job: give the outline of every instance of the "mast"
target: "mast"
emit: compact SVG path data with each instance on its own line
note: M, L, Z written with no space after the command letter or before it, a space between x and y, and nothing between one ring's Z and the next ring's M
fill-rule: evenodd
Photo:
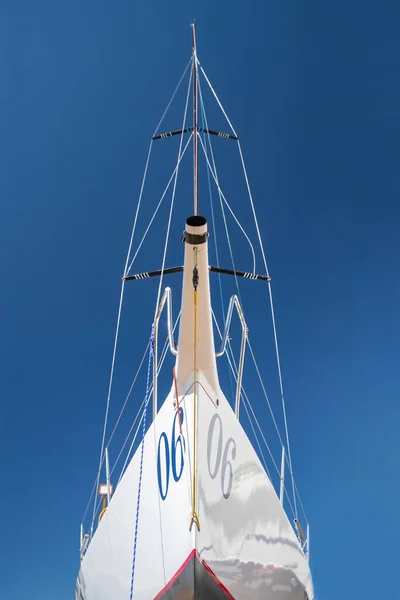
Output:
M194 134L193 143L193 164L194 186L194 215L198 216L198 70L197 59L196 36L195 22L191 23L192 32L193 54L193 136Z

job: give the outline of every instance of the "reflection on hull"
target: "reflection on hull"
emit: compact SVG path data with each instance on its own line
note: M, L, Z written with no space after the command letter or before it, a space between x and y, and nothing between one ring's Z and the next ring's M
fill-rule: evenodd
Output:
M308 600L307 594L303 586L295 576L292 570L271 565L263 566L254 563L240 564L237 560L225 561L223 565L218 561L214 561L209 565L193 550L176 574L154 600L222 600L239 598L245 600ZM229 585L230 591L224 586L214 572L220 573Z

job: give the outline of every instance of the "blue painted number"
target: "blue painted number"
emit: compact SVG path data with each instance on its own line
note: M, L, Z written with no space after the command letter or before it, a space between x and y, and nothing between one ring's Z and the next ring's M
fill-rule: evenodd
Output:
M184 459L185 441L183 435L180 434L176 435L178 416L178 412L176 412L173 422L171 437L171 445L169 445L168 437L164 431L160 436L158 445L157 462L157 474L159 491L162 501L166 499L168 493L170 477L170 472L172 469L172 475L175 482L179 481L182 475L184 467ZM181 406L179 409L181 424L183 424L184 418L183 408Z

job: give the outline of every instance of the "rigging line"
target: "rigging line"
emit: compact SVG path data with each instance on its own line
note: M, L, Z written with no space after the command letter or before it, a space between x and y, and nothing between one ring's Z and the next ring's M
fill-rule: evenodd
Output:
M110 475L111 476L114 471L129 438L134 427L140 412L142 410L145 400L143 400L141 405L139 408L134 421L124 441L123 445L115 462L112 468ZM167 352L168 348L168 344L169 340L167 335L161 354L160 361L159 359L158 374L159 374L163 365ZM179 313L172 330L174 332L178 323L179 319L181 313ZM123 470L122 469L119 480L121 479L123 474ZM150 393L152 393L152 386L150 386ZM145 355L146 355L149 344L147 346Z
M188 139L186 143L177 165L176 165L159 201L159 202L156 208L148 225L136 251L130 263L125 276L129 273L136 259L142 245L155 218L158 211L173 180L176 172L179 167L179 165L183 158L189 145L192 138L193 134L191 134Z
M154 132L153 137L156 135L171 105L180 86L185 76L188 69L192 62L192 57L191 57L183 73L179 82L176 87L174 92L162 116Z
M144 398L140 406L133 422L130 428L122 446L120 451L110 472L110 477L112 476L121 456L124 449L131 433L135 425L141 411L144 405L145 400ZM139 420L138 429L140 426L141 420L140 422ZM119 478L118 483L120 479L121 478Z
M158 289L156 304L155 309L154 319L155 321L159 305L161 293L163 277L163 273L165 266L166 255L168 246L171 223L177 183L180 162L182 155L181 156L183 141L183 136L181 136L179 145L177 165L175 171L175 175L173 188L170 208L165 242L162 263L161 272ZM182 125L183 130L185 126L188 106L191 86L191 79L190 77L188 88L185 107L183 120Z
M117 347L118 342L124 291L125 281L123 280L122 282L115 335L110 374L106 406L102 437L98 471L96 481L97 488L99 484L105 443L105 439L107 428L110 403L114 372ZM153 141L151 139L149 147L148 153L137 206L134 219L124 270L124 278L127 274L127 268L130 256L139 213L150 159ZM94 509L92 521L92 527L93 527L95 516L95 507L96 503L94 503Z
M143 421L140 460L138 488L134 535L133 554L130 593L130 600L133 598L134 582L136 560L139 518L143 470L146 424L147 405L148 406L150 394L149 392L150 386L150 378L153 360L152 359L154 348L154 324L151 331L150 341L149 356L146 387L145 404L143 411Z
M218 197L221 208L222 215L224 222L225 232L228 244L229 249L229 253L231 258L233 269L235 272L235 282L238 295L241 301L241 298L239 286L239 282L236 274L235 261L234 263L232 248L229 236L228 225L226 221L224 206L221 197L222 192L218 184L217 188L218 190ZM217 170L214 157L214 153L212 147L210 134L208 132L208 142L210 149L211 157L217 179L218 179ZM203 104L204 116L207 129L208 129L207 117L204 105L204 101Z
M298 488L296 483L295 482L295 486L297 494L298 500L299 500L303 515L306 522L308 525L308 519L306 514L305 511L301 498Z
M234 212L230 206L219 185L218 179L213 171L208 158L207 154L206 149L202 140L201 136L199 136L201 144L206 160L208 167L213 177L216 184L221 197L224 201L235 221L239 227L246 239L250 247L252 253L253 263L253 274L256 270L256 260L255 255L254 248L249 238L244 229L237 218Z
M294 478L292 461L291 454L287 419L283 384L281 368L280 361L280 356L278 342L274 308L271 283L272 282L268 281L268 285L270 301L272 319L274 339L275 340L276 358L277 362L280 386L282 406L284 419L289 463L292 482L295 509L296 511L295 515L297 519L297 510Z
M237 138L238 136L223 107L215 91L202 66L200 66L201 71L207 82L210 88L210 89L214 96L225 118L232 130L232 131Z
M129 399L138 376L143 364L146 357L150 342L148 342L137 371L134 378L122 407L116 423L106 445L109 446L112 440L116 430L118 426L127 403Z
M207 137L211 156L215 174L217 178L217 172L208 124L206 112L201 89L200 77L199 79L200 104L201 102L202 115L207 132ZM235 273L235 282L239 298L241 299L238 281L235 266L234 267L233 253L231 249L225 213L221 199L222 190L221 190L217 181L218 196L225 225L225 230L228 240L231 258ZM215 242L217 265L219 268L219 259L218 246L216 232L215 219L212 200L212 195L210 177L210 167L207 160L207 174L212 214L213 227ZM220 274L218 274L221 303L223 317L225 322L225 313L223 301L222 282ZM231 371L229 369L229 376L232 395L233 393L233 384ZM206 152L203 146L203 152ZM202 142L201 137L200 140Z
M245 402L243 402L243 405L245 409L253 434L258 446L259 451L263 461L264 467L270 480L271 482L272 480L271 475L268 468L263 451L262 450L260 443L254 428L247 406Z
M248 403L254 419L259 430L262 438L269 452L274 465L279 477L281 476L280 471L274 459L272 454L266 441L260 425L254 413L252 406L247 397L246 398L246 399ZM285 487L285 494L293 515L295 517L296 517L296 513L294 508L287 491Z
M238 296L241 303L241 296L238 279L236 274L236 270L234 261L233 254L226 217L221 195L223 195L219 185L214 154L212 148L211 139L208 133L208 139L212 161L214 167L215 175L211 169L211 171L215 180L217 184L218 193L224 224L225 232L227 240L228 246L233 268L235 272L235 282ZM205 121L208 129L207 119L206 114L204 109ZM201 137L200 139L201 143L202 143ZM206 160L207 156L205 152ZM208 163L208 168L210 168L209 165ZM203 151L204 153L204 146Z
M275 318L271 284L268 282L269 293L271 310L276 353L279 379L281 391L281 396L285 427L289 463L292 482L294 503L296 507L296 497L294 489L294 482L289 437L285 403L281 368L277 335L277 331ZM240 140L238 138L238 146L250 201L259 241L266 273L269 276L268 268L261 236L250 187L241 148ZM226 113L222 105L203 68L201 66L201 71L205 78L219 106L234 134L238 137L235 130ZM296 508L296 515L297 513L297 506Z
M104 451L106 431L107 431L108 419L112 387L114 374L116 354L118 341L124 292L125 282L123 279L121 289L116 328L112 358L112 359L106 406L100 454L98 472L96 481L98 487L100 479L101 468L103 460L102 459ZM139 213L150 159L153 141L151 139L149 147L148 153L137 206L134 219L124 270L124 278L127 274L127 269L130 256ZM95 502L92 523L92 528L94 523L96 503Z
M97 474L92 488L92 489L86 508L84 514L82 518L82 524L84 523L90 504L94 493L96 489L97 479ZM102 466L105 459L105 455L103 455Z
M144 412L143 412L140 419L138 424L130 446L123 466L119 477L118 480L116 488L118 486L122 478L125 471L126 466L129 460L131 452L135 442L143 420L144 416ZM142 403L140 409L141 411L146 401L146 397Z
M238 136L231 122L230 121L228 116L221 103L204 70L201 66L201 71L205 78L223 114L230 127L237 138L239 137ZM212 155L213 158L213 156L210 138L209 137L209 142ZM239 148L240 147L240 143L238 138ZM215 163L213 159L213 163L215 167ZM249 190L249 185L248 188ZM263 255L264 257L264 252ZM268 271L267 274L268 276Z
M235 282L239 300L241 300L241 296L239 286L233 255L233 253L230 241L229 232L227 224L225 212L223 204L221 197L221 191L218 185L218 193L220 204L222 214L224 223L225 232L231 259L234 272L235 272ZM208 136L212 160L216 172L216 167L213 153L212 148L210 136Z
M97 487L99 486L100 476L102 466L106 432L107 428L111 394L115 364L115 362L117 347L122 308L125 281L122 281L117 321L113 350L111 367L107 398L105 415L103 429L101 447L99 461L99 465L96 480ZM91 529L93 528L95 517L96 502L95 500L94 505Z
M145 183L147 177L147 173L153 144L153 140L151 140L150 143L143 177L140 190L138 202L136 210L129 244L125 266L124 271L124 278L129 271L130 267L127 272L127 270L132 248L135 233L139 214Z
M212 221L215 249L217 267L219 268L220 264L219 258L218 243L216 228L213 200L210 175L210 169L206 168L209 193ZM198 82L200 102L201 113L203 124L203 128L207 129L208 137L211 151L212 153L211 140L207 122L207 118L202 94L200 78L199 78ZM222 283L222 278L220 273L218 273L218 279L222 314L224 322L226 314L224 307ZM229 370L229 376L232 396L233 394L233 382L231 373Z
M293 495L297 518L296 496L295 492L293 470L291 455L290 444L285 403L284 391L279 349L276 323L273 299L272 294L272 287L270 281L268 281L268 285L271 313L274 339L277 364L280 388L282 407L284 419L285 430L289 464L292 482ZM241 146L239 139L237 142L244 175L256 229L266 274L269 276L268 268L263 244L256 213L250 186L248 178Z
M222 212L225 230L226 235L232 263L235 274L235 281L239 299L241 299L238 280L236 274L236 270L234 264L233 254L230 242L229 233L227 225L225 213L223 205L221 198L221 191L219 185L217 187L218 191L218 195ZM208 140L212 161L214 168L216 176L217 176L216 164L212 147L210 134L208 132ZM207 130L209 129L208 126L206 113L205 111L204 102L202 102L205 122ZM202 68L201 69L205 77L206 76Z
M278 475L280 476L280 472L275 460L272 452L263 434L260 426L254 412L247 394L242 384L241 390L241 394L247 402L252 413L254 419L259 429L263 439L265 445ZM231 359L233 363L235 370L232 370L236 382L237 382L238 370L230 342L228 342L228 351L231 355ZM230 362L231 370L232 368L231 364Z
M262 389L264 393L274 425L280 442L282 447L284 445L274 414L272 407L270 403L260 371L252 348L250 343L249 336L247 342L257 373Z
M290 470L292 481L293 497L297 516L296 496L294 488L294 480L291 456L289 436L287 422L282 376L280 361L277 333L272 294L272 290L270 282L268 283L271 311L272 319L276 353L281 394L282 405L284 417L285 429L287 443L288 457L290 464ZM253 201L244 161L239 138L238 141L238 146L250 200L263 259L265 269L268 276L269 274L263 245ZM200 67L201 71L205 78L216 100L228 123L236 137L238 137L236 132L214 89L203 68Z
M96 506L95 520L96 520L100 513L102 508L102 502L99 502ZM93 529L91 529L90 531L91 539L93 536Z
M119 461L135 425L140 413L144 406L146 398L144 398L139 408L133 423L130 428L126 437L119 453L116 459L113 467L110 473L110 477L112 475ZM128 451L124 464L122 468L118 479L117 486L120 482L124 473L125 469L130 457L131 452L139 430L143 417L143 412L142 415L137 426L133 439ZM150 396L152 392L152 388L150 388Z
M246 395L243 395L248 404L254 420L256 423L258 427L263 438L263 440L265 444L270 455L270 457L272 461L278 475L279 477L280 475L280 471L271 451L262 432L261 426L260 426L250 402L248 398L246 393Z
M280 472L272 453L253 410L250 401L246 392L242 384L241 389L241 394L248 404L253 416L269 454L272 462L279 477L280 477ZM235 380L237 383L238 370L232 347L230 342L228 339L228 344L226 356L231 370ZM260 448L261 455L264 461L265 467L272 484L272 480L268 468L265 463L266 463L264 454ZM286 489L285 491L286 495L289 504L292 510L293 515L295 516L292 503ZM220 337L222 337L214 312L212 314ZM250 417L248 415L250 423L253 428ZM244 403L247 414L248 414L246 406ZM257 444L259 443L256 435Z
M217 239L217 235L215 223L215 219L212 193L210 175L209 169L207 169L207 175L209 194L212 219L213 234L215 242L215 250L217 267L220 267L218 247ZM198 82L199 86L199 92L201 113L203 124L206 128L206 120L205 109L201 89L200 78ZM220 296L222 313L225 321L225 312L224 308L223 299L222 282L221 275L219 272L218 276Z
M282 447L284 447L284 445L274 414L273 410L268 397L262 377L254 354L250 341L248 336L247 342L253 361L264 395L267 402L268 406L279 440ZM288 464L292 479L292 483L297 491L297 496L301 504L304 516L306 517L299 492L298 491L294 476L291 471L291 465L287 457L286 463ZM296 511L295 516L297 516L297 505L295 499L294 501Z
M269 453L270 457L279 477L280 477L280 472L272 453L266 440L253 410L251 406L250 401L246 392L242 385L241 393L249 405L252 413L262 437L265 445ZM228 346L226 356L231 370L235 380L237 383L237 372L238 370L230 341L228 339ZM212 315L220 338L223 338L217 321L215 315L214 311L212 311ZM291 500L285 487L285 493L289 504L293 514L296 517ZM261 454L265 462L264 453L261 450ZM268 475L270 475L268 469L266 468ZM229 355L229 351L231 355L231 359ZM271 484L272 482L271 478L270 476ZM234 366L233 369L232 362ZM278 433L279 436L279 430Z
M144 398L139 408L132 425L131 426L125 439L121 449L115 462L110 473L110 477L112 475L128 441L129 438L135 425L139 415L144 405L145 400ZM160 363L158 371L160 371L165 358L168 344L168 336L167 336L161 355ZM124 466L122 470L119 478L118 483L122 477L126 463L129 457L132 448L132 444L128 454ZM146 355L149 345L148 343L146 350ZM152 393L152 385L150 388L150 393ZM140 425L140 420L138 427L138 429ZM137 433L136 431L135 438L136 438Z
M212 220L212 224L214 239L217 268L219 268L220 264L219 258L218 243L215 218L213 198L210 175L210 169L207 167L207 178L211 210ZM203 129L207 129L209 143L211 144L210 135L207 123L207 118L201 88L201 83L199 77L198 82L200 105ZM218 280L222 315L224 322L226 315L224 305L221 273L218 273ZM230 386L232 395L233 395L233 381L231 372L229 371Z

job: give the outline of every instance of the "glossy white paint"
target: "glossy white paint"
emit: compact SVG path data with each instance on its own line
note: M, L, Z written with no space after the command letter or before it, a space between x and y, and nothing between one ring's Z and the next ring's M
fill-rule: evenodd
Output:
M237 600L247 600L258 598L287 600L292 599L304 600L304 588L313 599L312 583L308 563L290 523L275 491L243 429L221 391L209 398L204 394L199 398L199 442L198 486L200 531L196 537L196 547L200 555ZM216 398L220 403L216 407Z

